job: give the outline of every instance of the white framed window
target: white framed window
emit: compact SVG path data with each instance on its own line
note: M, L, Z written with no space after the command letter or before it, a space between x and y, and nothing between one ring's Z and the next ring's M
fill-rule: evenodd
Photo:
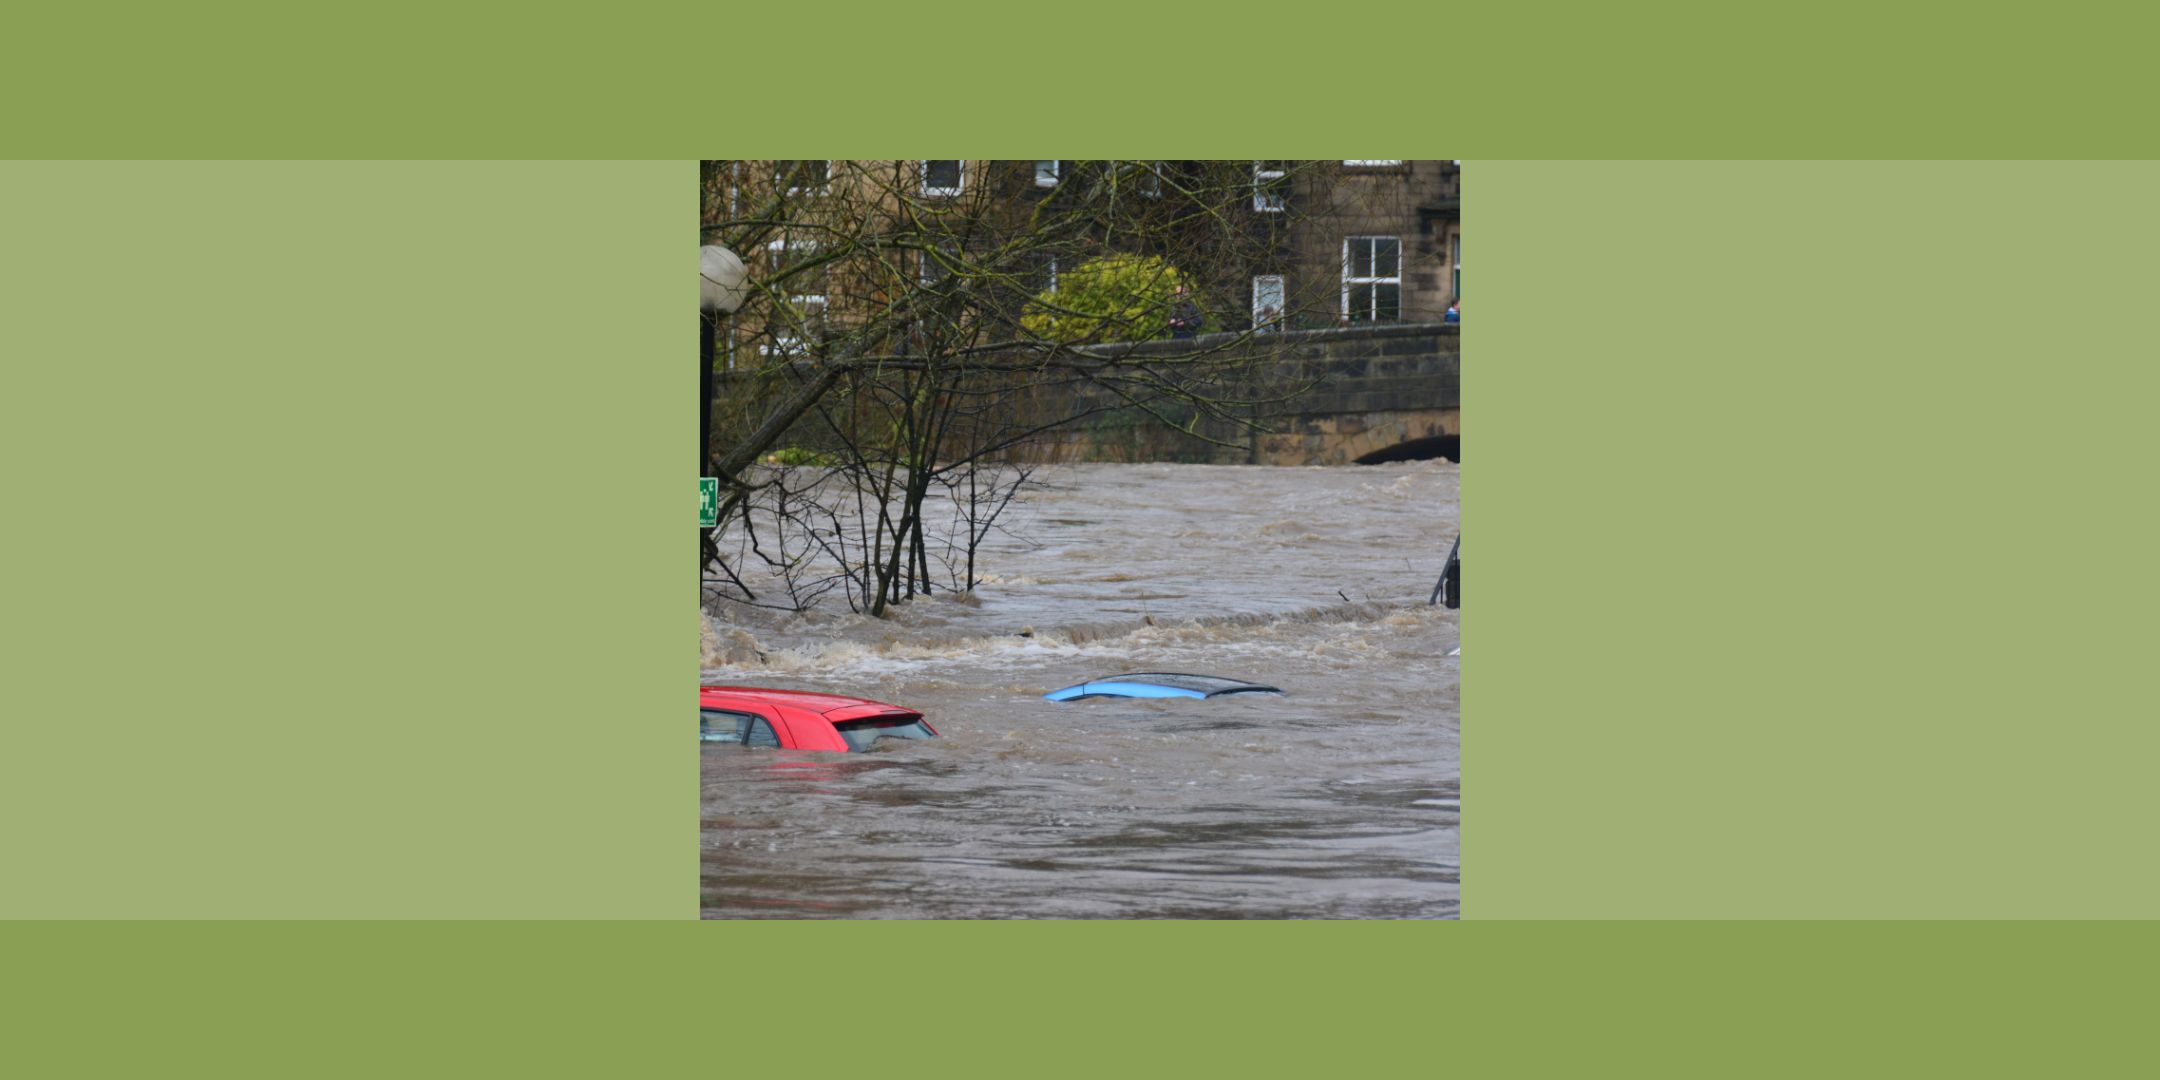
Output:
M806 271L797 272L797 268L817 255L818 243L812 240L778 238L767 242L767 249L772 271L776 278L793 273L784 283L790 303L823 306L826 302L826 268L822 266Z
M1358 167L1379 168L1400 166L1405 162L1401 159L1395 160L1343 160L1343 165L1350 167Z
M1053 254L1047 259L1045 271L1046 286L1045 291L1050 294L1054 295L1058 292L1059 278L1059 269L1057 257Z
M1343 250L1342 312L1350 322L1382 322L1399 320L1401 307L1401 246L1399 237L1353 236L1345 238Z
M1162 195L1166 163L1162 161L1119 161L1111 163L1111 171L1120 183L1148 198L1158 198Z
M798 269L806 261L815 257L819 247L814 241L777 238L767 242L768 262L775 279L787 275L784 283L785 308L768 314L771 343L760 348L767 355L799 355L806 351L801 332L821 325L828 303L827 267L822 265L812 269Z
M797 333L796 328L775 322L768 327L768 340L758 343L758 352L761 357L799 357L807 355L807 348L801 335Z
M1252 324L1255 331L1265 331L1281 328L1284 309L1284 278L1279 275L1263 275L1252 278Z
M1452 301L1459 301L1460 297L1461 265L1461 245L1462 239L1459 231L1454 235L1453 266L1450 296Z
M1142 161L1129 163L1123 168L1132 178L1135 187L1141 195L1150 198L1159 198L1163 193L1164 161Z
M948 197L960 195L964 186L965 160L921 160L922 195L936 197Z
M790 195L824 195L828 189L832 162L828 160L778 160L773 163L775 170L775 185Z
M959 248L955 242L948 240L935 241L934 250L924 250L919 252L920 263L918 277L919 283L925 286L933 286L945 281L952 276L954 264L959 263Z
M1035 161L1034 185L1041 188L1054 188L1058 184L1060 176L1060 162L1055 160L1041 161Z
M1287 188L1287 161L1254 161L1254 190L1253 207L1256 212L1280 213L1285 209Z

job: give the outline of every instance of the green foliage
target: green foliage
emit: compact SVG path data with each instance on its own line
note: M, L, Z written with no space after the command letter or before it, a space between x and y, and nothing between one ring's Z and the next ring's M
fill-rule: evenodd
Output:
M1038 295L1021 321L1024 328L1046 339L1062 342L1095 341L1135 341L1166 337L1176 287L1191 284L1175 267L1159 257L1118 254L1097 258L1059 276L1056 292L1046 291Z

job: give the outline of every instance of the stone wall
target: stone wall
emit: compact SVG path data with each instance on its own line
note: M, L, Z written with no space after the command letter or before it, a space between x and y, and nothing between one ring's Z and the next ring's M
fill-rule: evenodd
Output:
M1229 395L1259 403L1247 410L1263 430L1256 432L1232 421L1195 415L1190 406L1163 405L1161 420L1135 407L1113 408L1100 390L1078 395L1062 389L1060 399L1016 394L1011 406L1020 414L1056 415L1096 405L1106 409L1044 437L1015 455L1030 460L1079 461L1171 461L1284 465L1339 465L1406 441L1459 434L1459 327L1425 322L1257 335L1226 353L1252 361L1228 389ZM725 446L749 430L784 390L775 383L732 374L722 378L714 423L716 445ZM1189 341L1164 341L1097 349L1141 358L1182 353L1234 343L1237 335L1209 335ZM781 445L820 446L817 425L805 421ZM1163 425L1162 419L1191 428L1193 435Z
M1205 439L1170 430L1137 410L1123 410L1075 427L1041 449L1042 456L1065 460L1160 460L1281 465L1338 465L1411 439L1460 434L1459 326L1432 324L1392 325L1284 333L1253 338L1243 349L1256 355L1252 374L1239 389L1252 399L1290 397L1284 402L1258 405L1252 412L1264 431L1254 432L1227 421L1208 419L1194 425ZM1192 342L1155 342L1138 347L1138 355L1173 352L1225 339L1204 337Z

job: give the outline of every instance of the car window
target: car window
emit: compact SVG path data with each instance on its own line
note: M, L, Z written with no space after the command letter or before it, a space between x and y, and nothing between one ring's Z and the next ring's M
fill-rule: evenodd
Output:
M835 723L835 728L848 744L850 751L858 752L866 750L877 740L885 738L914 739L927 739L932 737L932 733L919 717L884 717Z
M744 713L712 709L701 709L701 742L742 743L754 717Z
M1166 687L1208 694L1218 694L1252 689L1269 690L1274 688L1227 678L1171 673L1152 672L1148 673L1132 673L1094 681L1099 682L1125 682Z
M1249 693L1282 694L1281 688L1220 677L1161 672L1140 672L1110 676L1048 692L1043 696L1054 701L1070 701L1101 697L1163 698L1180 696L1215 697L1231 694Z
M745 744L750 747L779 747L781 744L770 724L764 718L752 716Z

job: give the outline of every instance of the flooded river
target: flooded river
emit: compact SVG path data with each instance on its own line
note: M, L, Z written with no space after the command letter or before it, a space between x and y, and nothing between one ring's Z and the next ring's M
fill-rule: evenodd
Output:
M724 603L706 617L704 682L813 689L919 708L942 737L847 755L706 745L702 751L702 911L711 918L1455 918L1459 906L1459 645L1457 612L1425 605L1457 529L1458 466L1437 461L1328 468L1174 465L1076 465L1044 469L977 560L987 575L972 597L940 591L883 620L849 614L837 595L805 616ZM1044 691L1125 671L1181 671L1272 683L1288 693L1215 699L1043 701Z

